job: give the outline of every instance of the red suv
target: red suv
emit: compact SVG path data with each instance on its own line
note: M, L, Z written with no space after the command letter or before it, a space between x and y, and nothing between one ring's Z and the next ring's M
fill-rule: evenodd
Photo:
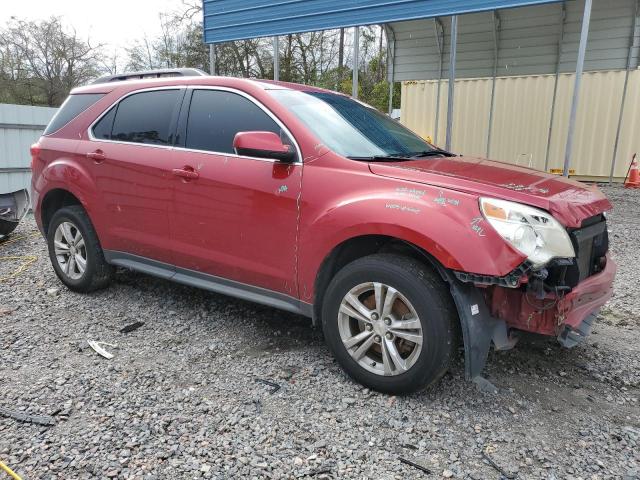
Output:
M484 386L491 386L480 376L491 344L499 350L513 347L521 330L555 336L568 348L586 338L599 308L610 298L616 267L609 255L605 212L612 206L597 188L534 170L483 159L459 156L435 147L390 118L348 96L308 86L202 75L132 80L110 78L73 91L33 149L33 202L39 228L46 238L55 274L73 291L87 292L108 286L118 266L305 315L321 326L329 347L344 369L357 381L382 392L405 393L420 389L442 377L455 357L460 333L464 342L466 376Z

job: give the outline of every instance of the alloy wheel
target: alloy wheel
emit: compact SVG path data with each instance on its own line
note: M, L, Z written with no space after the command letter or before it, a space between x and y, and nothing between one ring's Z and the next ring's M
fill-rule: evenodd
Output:
M422 350L423 340L422 324L415 309L405 296L391 286L377 282L371 282L356 285L343 297L338 314L338 324L340 336L344 346L353 359L362 367L371 372L383 376L399 375L409 370L416 362Z
M60 223L55 232L54 239L54 248L56 260L62 272L71 279L77 280L83 277L87 267L87 254L85 241L79 229L71 222L65 221Z

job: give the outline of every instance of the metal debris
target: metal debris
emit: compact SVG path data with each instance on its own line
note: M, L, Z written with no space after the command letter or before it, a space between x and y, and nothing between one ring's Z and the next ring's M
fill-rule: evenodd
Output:
M103 342L99 342L91 340L86 341L90 347L100 355L107 359L113 359L114 355L105 350L101 345L109 346L115 348L118 346L116 345Z
M303 474L302 476L317 476L321 475L330 474L333 470L329 467L319 467L319 468L312 470L308 471L308 472Z
M505 470L494 461L487 452L486 450L483 450L482 453L483 458L504 477L507 479L512 480L516 478L517 478L517 474L510 473Z
M425 473L430 474L434 473L432 471L425 467L402 457L398 457L398 460L402 463L409 465L424 472Z
M128 333L136 330L145 324L146 323L142 322L138 321L138 322L133 323L126 326L121 329L120 328L120 333Z
M407 443L400 445L404 448L414 450L418 450L418 447L415 445Z
M19 411L13 410L0 406L0 416L16 420L20 422L29 423L45 426L52 426L56 423L53 417L45 415L30 415Z
M274 382L265 379L255 378L256 382L272 387L271 394L274 394L281 389L280 385Z

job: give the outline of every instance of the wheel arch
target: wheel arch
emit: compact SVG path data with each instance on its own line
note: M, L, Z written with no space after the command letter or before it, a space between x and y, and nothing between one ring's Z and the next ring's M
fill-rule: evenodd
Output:
M314 284L313 321L314 325L318 323L322 313L322 304L326 290L335 274L346 265L357 259L376 253L398 253L419 260L433 268L446 283L449 278L445 273L445 268L436 258L423 248L407 240L395 236L378 234L366 234L349 238L336 245L323 259L316 275Z
M85 210L87 210L85 206L77 196L69 190L62 188L54 188L47 192L43 198L41 204L41 218L43 230L45 235L48 233L48 229L51 219L57 210L66 206L77 205L82 206Z

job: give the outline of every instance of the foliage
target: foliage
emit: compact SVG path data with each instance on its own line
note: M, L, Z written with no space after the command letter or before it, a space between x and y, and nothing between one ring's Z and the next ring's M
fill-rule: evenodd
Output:
M58 17L40 22L13 20L0 30L0 102L58 106L72 88L81 85L102 74L115 74L122 70L133 71L163 68L191 67L209 71L209 46L204 44L202 26L199 21L201 4L193 0L183 1L182 11L160 15L160 34L154 38L143 37L122 51L107 53L102 46L92 46L89 41L81 41L73 30L64 26ZM280 81L308 84L352 94L352 32L344 30L330 30L281 36L279 43ZM360 43L359 98L383 111L388 109L389 85L386 79L386 43L381 26L361 27ZM215 68L218 75L273 79L273 40L261 38L229 42L216 45ZM400 85L396 83L394 93L394 108L400 103Z
M97 76L100 71L98 59L99 47L79 39L75 31L65 28L59 18L53 17L47 20L35 21L11 20L4 28L0 29L0 102L36 105L59 106L72 88L86 83Z

